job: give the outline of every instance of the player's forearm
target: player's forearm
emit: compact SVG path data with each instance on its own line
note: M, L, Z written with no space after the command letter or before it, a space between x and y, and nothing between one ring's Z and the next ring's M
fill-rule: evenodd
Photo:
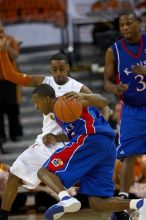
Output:
M59 135L55 135L56 141L59 142L68 142L68 138L65 134L61 134Z
M86 105L90 106L94 106L98 108L102 108L101 109L107 106L108 104L108 103L107 99L102 96L99 94L84 94L84 98L86 102L87 101Z
M109 80L105 80L104 83L104 87L106 91L114 94L117 94L117 91L116 84L113 83Z
M10 61L6 50L2 50L4 51L0 51L0 59L3 72L3 73L5 77L5 79L9 80L10 81L19 85L26 86L31 86L32 77L28 75L20 73L15 71Z
M7 46L7 51L9 58L13 61L15 61L16 60L18 56L18 52L11 47L12 46Z

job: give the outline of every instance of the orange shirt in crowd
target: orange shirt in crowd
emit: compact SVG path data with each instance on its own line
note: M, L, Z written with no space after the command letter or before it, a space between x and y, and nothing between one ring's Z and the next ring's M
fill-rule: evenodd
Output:
M19 47L19 44L18 43L13 37L9 36L8 37L8 41L11 48L15 50L15 52L19 54L19 49L20 51ZM5 79L3 73L2 68L0 63L0 80L4 80ZM12 60L10 56L9 57L14 68L15 67L16 69L16 65L15 61Z
M137 157L136 164L135 162L134 175L134 182L139 182L141 179L143 175L142 172L142 157ZM117 189L119 189L120 179L120 174L122 166L122 162L120 160L116 160L115 168L114 173L114 179L115 189L119 190Z

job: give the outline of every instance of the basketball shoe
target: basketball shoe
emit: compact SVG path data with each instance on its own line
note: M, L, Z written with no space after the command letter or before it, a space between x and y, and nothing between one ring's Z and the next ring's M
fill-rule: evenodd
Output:
M130 216L129 215L126 211L122 211L118 212L113 212L111 218L111 220L130 220Z
M138 220L146 220L146 198L138 200L137 205L136 203L137 210L139 215Z
M66 197L63 197L61 201L47 209L46 213L45 211L45 216L47 220L54 220L58 219L64 214L68 212L77 212L81 207L81 202L74 198L69 196L64 196Z

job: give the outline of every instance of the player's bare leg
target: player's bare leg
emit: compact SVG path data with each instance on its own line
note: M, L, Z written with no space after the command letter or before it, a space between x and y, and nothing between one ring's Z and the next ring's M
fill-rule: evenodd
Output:
M126 192L127 194L129 193L129 189L131 186L133 182L134 178L134 169L136 158L138 156L130 156L126 158L125 158L122 164L122 167L120 175L120 191L122 195L122 192ZM129 171L130 169L130 173Z
M15 199L18 192L18 188L20 184L20 178L19 178L11 173L10 173L7 181L6 184L2 200L2 204L1 207L3 210L10 211L11 209L11 207Z
M138 220L145 220L146 218L146 198L142 199L133 199L131 200L119 198L114 197L110 198L104 198L94 197L90 197L89 200L90 207L95 211L102 212L108 212L115 211L113 212L121 211L125 209L130 209L135 210L137 211L139 215ZM131 219L130 217L129 219Z
M81 205L79 201L74 198L71 197L65 189L62 183L57 175L51 172L50 172L45 168L41 168L38 173L38 176L42 182L43 182L51 188L58 194L60 201L60 202L55 205L51 207L46 211L45 215L47 219L57 219L61 217L64 213L69 212L75 212L79 210ZM99 212L108 212L117 211L115 212L121 211L127 209L134 209L139 211L140 220L145 220L146 218L146 199L140 199L130 200L118 198L114 197L108 198L90 197L89 200L90 207L94 210Z
M114 211L116 212L121 211L125 209L129 209L130 207L129 208L130 202L132 200L118 198L118 197L105 198L95 197L90 197L89 200L90 207L95 211L102 212L107 212Z
M129 193L129 189L133 182L134 178L134 169L136 158L136 156L132 156L125 158L123 162L122 163L122 167L120 175L120 191L119 195L121 198L125 198L128 199ZM114 220L128 220L130 219L127 210L125 210L121 212L117 212L113 213L111 219ZM130 173L129 171L130 169Z
M1 210L0 215L0 220L6 220L8 219L8 215L11 209L13 203L15 199L18 192L18 188L20 184L20 178L19 178L11 173L10 173L7 181L6 184L2 198Z

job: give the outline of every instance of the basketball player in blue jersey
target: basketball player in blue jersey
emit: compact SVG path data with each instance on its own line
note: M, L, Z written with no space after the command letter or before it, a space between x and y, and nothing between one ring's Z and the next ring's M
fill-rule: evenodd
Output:
M120 179L120 191L119 195L123 197L128 198L129 189L132 184L134 176L134 166L137 155L140 155L146 153L146 77L141 71L140 75L137 67L133 68L133 66L138 65L146 65L146 35L140 32L140 25L138 20L134 13L129 13L127 14L122 14L119 18L119 25L122 36L122 39L116 42L110 47L107 49L105 57L105 70L104 74L105 88L108 92L121 96L121 103L122 107L121 112L121 120L119 146L117 150L117 158L123 161ZM122 212L120 213L115 213L115 220L129 220L128 214ZM133 72L137 70L137 75Z
M108 123L100 113L98 109L107 105L107 100L98 94L88 94L71 92L64 95L64 98L69 99L77 99L83 105L82 116L72 123L67 123L60 121L55 115L55 119L59 124L70 141L63 147L55 151L55 153L50 157L39 171L38 176L41 180L43 182L55 191L58 195L60 202L50 208L46 211L45 215L48 220L52 220L60 218L65 212L75 212L79 210L81 206L80 202L76 199L70 196L66 190L66 189L79 182L80 186L79 192L88 196L90 205L93 210L102 212L119 211L129 208L139 210L139 220L146 220L146 199L129 200L112 197L114 192L113 173L116 156L116 147L114 141L115 135ZM55 97L55 92L53 88L45 83L33 90L33 101L36 109L44 114L47 114L54 111ZM56 141L54 137L53 143Z

